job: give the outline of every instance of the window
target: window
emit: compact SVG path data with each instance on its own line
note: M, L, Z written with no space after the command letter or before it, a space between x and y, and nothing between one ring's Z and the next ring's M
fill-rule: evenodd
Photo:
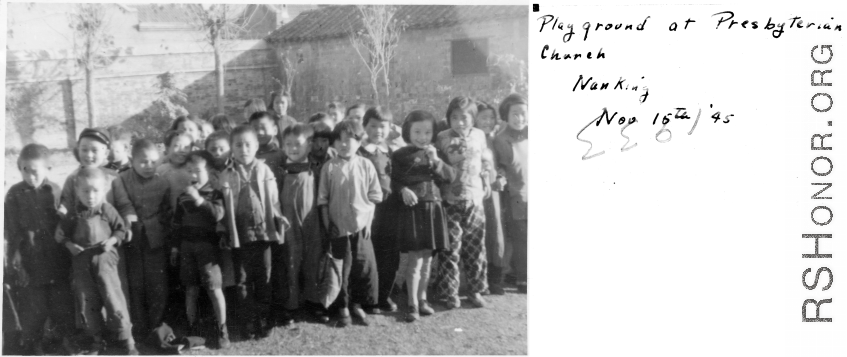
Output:
M488 73L488 67L487 63L488 55L488 39L464 39L451 41L451 55L452 75L484 74Z

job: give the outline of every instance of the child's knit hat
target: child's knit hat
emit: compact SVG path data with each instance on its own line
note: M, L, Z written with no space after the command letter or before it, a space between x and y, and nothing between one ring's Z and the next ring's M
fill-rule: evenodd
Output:
M103 143L107 146L110 146L111 142L110 136L104 129L98 128L86 128L81 132L78 140L80 140L87 137L92 139Z

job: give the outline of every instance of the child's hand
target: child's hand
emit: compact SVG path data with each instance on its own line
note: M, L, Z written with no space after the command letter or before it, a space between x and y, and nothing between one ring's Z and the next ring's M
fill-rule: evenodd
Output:
M14 269L21 269L21 259L20 251L16 251L13 256L11 264Z
M80 246L76 244L71 242L67 242L66 244L65 242L65 247L71 252L72 256L75 256L79 254L85 250Z
M461 245L461 238L457 237L454 241L450 242L450 250L452 251L458 251Z
M495 191L503 191L507 182L505 178L506 177L500 176L498 175L495 179L491 184L491 189Z
M185 192L193 198L195 202L201 199L201 197L198 190L192 185L190 185L186 187Z
M28 285L29 281L29 277L25 270L22 266L21 261L21 256L19 251L16 251L12 259L12 263L13 271L15 271L17 275L18 280L17 282L20 286L24 287Z
M484 199L488 199L491 197L492 193L491 185L485 180L483 180Z
M172 248L170 255L170 262L171 266L177 266L178 250L177 248Z
M434 145L430 145L424 150L426 150L426 154L429 159L433 165L440 161L441 161L437 154L437 151Z
M418 200L417 195L407 187L403 187L401 190L402 199L407 206L414 206L417 204Z
M114 250L114 246L117 242L117 238L113 237L109 238L103 242L103 248L104 252L110 252Z

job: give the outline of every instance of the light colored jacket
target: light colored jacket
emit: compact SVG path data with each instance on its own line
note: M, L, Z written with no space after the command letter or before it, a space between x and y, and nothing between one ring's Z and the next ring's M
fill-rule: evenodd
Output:
M264 218L266 229L266 240L280 244L284 243L284 231L290 227L290 223L281 213L277 183L272 171L261 158L257 160L255 173L259 189L258 196L263 205ZM241 177L238 173L234 161L220 173L218 185L224 195L225 209L224 223L228 231L232 248L239 248L241 242L238 236L235 221L235 211L241 187Z

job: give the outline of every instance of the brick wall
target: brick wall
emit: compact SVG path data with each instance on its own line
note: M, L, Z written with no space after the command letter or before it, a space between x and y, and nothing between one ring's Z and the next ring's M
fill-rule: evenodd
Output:
M401 120L405 113L417 109L429 110L438 117L442 117L451 98L460 95L467 95L488 101L495 105L508 93L508 89L496 85L493 73L478 75L453 76L451 70L451 40L470 38L487 38L489 43L489 53L493 55L511 54L526 62L528 58L528 48L527 18L498 20L450 27L407 31L402 34L395 61L392 67L392 90L390 104L397 120ZM358 102L372 103L372 92L368 71L354 50L347 37L302 43L275 44L279 57L286 53L301 53L304 61L298 65L298 72L292 92L293 102L290 114L302 121L312 113L325 110L327 102L335 100L349 105Z
M6 149L17 148L35 140L52 148L66 148L74 145L76 134L88 125L84 78L70 60L45 58L7 59L6 104ZM108 68L98 71L95 91L98 125L102 126L123 123L151 106L157 95L157 76L169 70L176 74L176 83L188 96L188 110L206 117L216 112L216 90L213 53L209 52L122 55ZM225 59L225 81L227 114L240 121L242 104L250 97L266 97L277 85L273 78L278 73L274 52L262 45L256 48L227 51Z

